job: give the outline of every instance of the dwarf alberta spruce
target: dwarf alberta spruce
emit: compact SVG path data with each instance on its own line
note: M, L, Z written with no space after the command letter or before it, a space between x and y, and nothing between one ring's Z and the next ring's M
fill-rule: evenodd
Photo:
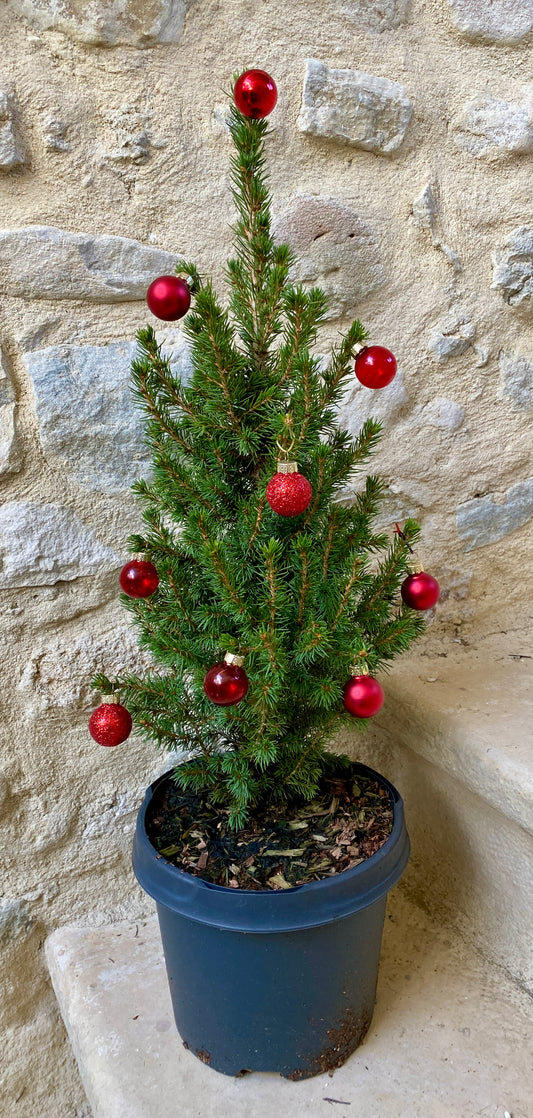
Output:
M312 351L327 306L324 293L289 282L290 247L274 244L270 226L270 199L264 167L265 120L249 120L232 107L229 124L235 151L232 161L233 195L238 215L234 230L234 255L227 265L228 307L223 306L192 264L181 264L176 273L189 278L194 304L183 325L190 342L194 372L189 386L175 378L150 326L138 331L139 351L132 367L135 394L145 416L145 434L153 456L153 477L132 487L143 505L144 533L130 538L130 549L155 564L160 582L155 595L142 601L122 596L138 629L140 646L151 651L156 667L144 676L95 677L94 686L125 704L139 733L167 749L183 748L186 757L174 772L180 787L208 793L212 803L229 810L232 827L242 826L251 807L261 809L280 801L312 799L332 759L327 747L341 724L354 722L342 704L343 685L364 664L373 675L409 645L423 627L423 619L401 603L399 591L418 526L410 520L393 540L371 528L383 491L377 476L357 477L379 438L380 424L369 419L355 439L337 425L337 407L352 377L355 348L366 339L362 325L356 320L333 351L326 370ZM294 440L291 456L313 488L308 510L295 517L280 516L269 507L264 493L276 469L280 446L287 447ZM228 651L244 656L249 688L245 699L234 706L216 707L203 692L204 675ZM353 486L350 508L339 500Z

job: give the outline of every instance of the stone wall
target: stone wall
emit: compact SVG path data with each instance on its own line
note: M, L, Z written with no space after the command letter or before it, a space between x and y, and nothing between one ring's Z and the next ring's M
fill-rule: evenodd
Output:
M220 285L229 245L228 140L224 96L234 72L256 65L271 71L280 87L269 146L276 228L298 250L297 278L323 284L332 302L320 345L323 354L356 312L375 341L394 350L400 369L390 388L374 394L354 382L340 413L352 432L369 413L385 421L385 435L373 466L388 482L383 524L416 515L424 528L423 560L443 585L442 603L424 641L431 655L502 632L501 656L513 656L513 634L524 628L525 572L530 564L533 480L528 423L533 402L533 215L531 204L533 0L305 0L301 5L209 0L64 0L5 0L0 9L0 465L3 503L0 512L4 740L0 772L1 835L5 866L0 904L0 938L6 966L0 1008L4 1041L2 1113L8 1118L69 1118L87 1111L46 975L41 946L47 933L64 922L98 923L142 913L145 905L128 868L135 806L162 759L133 737L119 750L102 751L90 739L85 724L94 703L88 684L94 669L114 672L140 662L117 592L117 571L125 559L124 540L140 521L127 487L149 467L126 382L134 332L148 317L143 298L148 283L183 254ZM159 332L182 375L189 373L187 348L179 330Z

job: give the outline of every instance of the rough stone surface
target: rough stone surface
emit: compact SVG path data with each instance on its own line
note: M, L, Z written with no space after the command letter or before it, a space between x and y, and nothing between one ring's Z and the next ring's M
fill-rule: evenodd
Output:
M26 936L31 929L33 922L28 907L27 901L24 897L8 900L3 897L0 901L0 944L4 944L10 940Z
M21 458L16 438L15 425L15 413L16 407L13 388L9 377L2 360L2 355L0 350L0 475L10 474L19 470L21 466Z
M87 633L65 639L56 638L54 642L39 649L33 653L23 672L20 683L21 690L27 692L31 703L38 705L41 709L60 708L73 709L79 707L91 709L94 704L95 693L91 686L91 679L98 670L110 675L143 671L152 663L151 657L139 649L136 630L131 625L119 624L96 638Z
M11 8L20 13L36 28L47 31L59 31L75 41L91 45L109 47L120 45L148 47L161 43L179 42L182 34L186 12L193 0L153 0L140 4L134 0L95 0L90 4L79 3L79 0L65 0L60 4L55 0L17 0L16 4L11 0Z
M432 401L421 409L419 417L421 422L449 432L453 432L457 430L462 426L464 419L464 409L455 401L448 399L441 399L439 398Z
M493 267L493 276L492 289L500 290L506 302L515 307L524 305L526 310L530 310L533 306L533 226L522 226L513 230L505 242L504 247L495 251L492 256Z
M276 241L289 243L298 257L291 274L294 281L302 282L307 287L318 285L327 293L329 300L328 319L355 314L359 302L385 283L385 272L378 243L370 227L338 199L328 197L303 194L296 195L287 211L277 216L272 224Z
M331 69L324 63L316 59L307 59L301 110L297 127L303 132L347 143L373 152L386 154L396 150L402 143L412 115L412 105L404 86L385 78L348 69Z
M418 197L414 200L412 209L414 224L421 229L428 229L433 233L435 226L437 214L437 206L432 185L428 182Z
M24 149L16 135L13 102L7 91L0 89L0 171L9 171L23 164L25 159Z
M508 102L494 97L490 94L478 94L464 105L462 111L452 121L453 140L459 148L478 158L497 159L513 154L525 154L533 151L533 116L531 100L525 105Z
M52 585L58 582L120 566L120 559L111 548L104 546L70 509L58 506L28 501L15 501L4 504L0 509L0 588Z
M48 116L43 123L43 139L46 151L63 153L68 152L72 149L72 144L67 140L68 130L68 124L54 116Z
M533 33L533 0L448 0L455 26L469 38L489 43L517 44Z
M120 493L137 479L150 475L150 459L144 440L140 409L136 406L131 389L130 367L137 350L136 342L118 341L104 346L58 346L26 353L24 361L32 381L41 443L46 456L85 488L110 493ZM158 334L175 374L187 381L191 370L188 345L179 329Z
M515 485L506 492L503 503L497 503L492 495L470 500L459 506L457 510L457 528L460 538L466 541L465 551L469 551L500 540L510 533L521 527L533 518L533 477Z
M36 225L23 228L0 231L0 293L4 295L54 299L81 299L106 303L144 299L148 286L157 275L173 272L180 257L123 237L75 233L53 227Z
M345 0L341 5L343 14L356 23L358 28L363 28L369 31L379 33L397 28L405 21L408 5L408 0Z
M448 263L458 272L462 272L462 265L457 254L450 246L443 242L442 235L439 229L441 224L434 186L429 182L413 203L412 210L413 223L418 230L429 233L433 246L442 251Z
M147 112L140 112L131 104L124 103L119 109L106 111L105 118L112 131L113 137L113 143L104 151L104 158L109 162L121 165L132 164L138 165L143 163L150 157L152 145L151 126L151 114Z
M216 1114L223 1118L268 1118L274 1111L300 1118L330 1113L334 1101L349 1112L351 1103L369 1118L405 1118L407 1104L410 1115L428 1118L471 1118L485 1106L495 1118L504 1118L505 1108L517 1118L526 1118L528 1097L533 1081L522 1055L533 1033L529 1004L506 976L493 969L457 937L449 935L397 891L391 894L385 928L375 1015L363 1047L329 1078L327 1074L296 1084L272 1074L255 1072L237 1079L216 1074L183 1047L175 1029L156 917L136 926L123 923L110 929L61 928L47 940L46 953L51 976L95 1118L150 1118L156 1097L159 1118L195 1118L199 1114Z
M500 394L502 398L510 400L514 409L518 411L529 411L533 406L533 362L523 356L511 352L501 351L499 355L500 387Z
M475 334L475 328L466 315L452 312L440 325L437 329L431 331L428 344L428 351L438 362L444 362L451 358L463 355L472 344Z

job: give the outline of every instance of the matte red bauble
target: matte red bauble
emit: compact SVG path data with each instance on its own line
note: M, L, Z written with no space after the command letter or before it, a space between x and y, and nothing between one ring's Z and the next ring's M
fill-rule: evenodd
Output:
M142 560L132 560L125 565L120 573L119 579L120 585L124 593L133 598L146 598L153 594L158 587L159 579L156 568L151 562Z
M205 693L210 700L217 705L228 706L236 704L246 696L248 689L248 678L243 667L238 664L223 661L213 666L206 674L203 685Z
M89 731L93 739L102 746L115 746L126 740L132 731L132 718L127 709L118 703L103 703L92 714L89 721Z
M421 611L427 610L433 607L438 601L440 590L437 580L424 571L408 575L402 584L401 589L401 595L403 600L406 605L413 609Z
M245 116L252 119L262 119L271 113L277 103L277 87L272 77L264 71L259 69L251 69L240 75L235 84L233 94L237 109Z
M174 321L184 316L190 307L191 295L187 283L179 277L170 275L163 275L154 280L148 289L146 298L149 309L158 318L165 321Z
M370 389L379 389L388 385L396 375L397 364L395 357L389 350L381 346L374 345L362 349L356 357L355 366L355 373L361 384Z
M343 692L343 700L344 706L349 713L356 717L363 718L369 718L379 712L384 702L384 692L378 681L373 677L367 674L352 676L346 683Z
M271 508L278 514L285 517L292 517L300 514L308 507L312 496L312 488L306 477L298 472L296 463L278 463L278 472L272 477L267 486L266 497Z

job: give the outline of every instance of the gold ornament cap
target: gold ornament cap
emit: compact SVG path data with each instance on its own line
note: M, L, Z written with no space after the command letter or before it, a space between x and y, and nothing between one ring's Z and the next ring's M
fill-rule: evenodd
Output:
M244 663L246 657L228 652L227 651L224 657L224 662L232 666L241 667Z
M298 472L298 464L294 461L290 461L278 460L277 465L277 472L281 474L292 474Z

